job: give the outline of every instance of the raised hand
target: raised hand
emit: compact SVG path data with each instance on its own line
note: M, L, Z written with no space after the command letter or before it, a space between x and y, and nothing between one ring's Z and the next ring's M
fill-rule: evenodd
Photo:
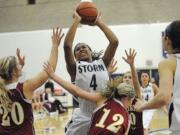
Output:
M91 26L98 25L101 21L101 13L102 12L98 11L98 14L95 21L91 23L87 24Z
M146 103L147 102L141 99L137 99L137 101L134 106L135 110L138 112L142 112L143 110L144 103L145 105Z
M54 75L54 71L53 68L48 61L46 62L44 62L43 66L44 70L48 75L50 78Z
M101 13L102 12L98 11L98 14L96 19L94 23L95 25L99 22L101 21Z
M57 29L53 28L53 34L51 38L52 38L52 44L55 45L59 46L60 43L62 38L63 38L64 34L63 32L62 34L62 29L59 29L59 27L55 28Z
M82 19L80 15L76 12L76 7L73 11L73 16L74 20L80 22Z
M134 64L134 60L137 53L136 54L135 49L131 49L132 48L130 48L128 53L126 49L125 51L126 55L126 58L124 57L121 58L130 65Z
M117 65L116 67L117 63L117 60L114 60L114 57L111 62L107 68L107 69L109 73L109 75L110 75L116 71L117 69Z
M21 57L20 53L20 49L18 47L16 50L16 54L20 64L21 64L22 68L25 64L25 56Z

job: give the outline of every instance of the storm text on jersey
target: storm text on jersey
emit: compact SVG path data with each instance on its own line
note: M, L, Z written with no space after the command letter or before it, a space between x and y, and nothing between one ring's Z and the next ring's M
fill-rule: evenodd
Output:
M79 73L83 73L84 71L84 73L89 72L91 72L96 71L94 72L99 71L105 71L104 67L102 66L104 65L99 64L97 65L79 65L78 68Z

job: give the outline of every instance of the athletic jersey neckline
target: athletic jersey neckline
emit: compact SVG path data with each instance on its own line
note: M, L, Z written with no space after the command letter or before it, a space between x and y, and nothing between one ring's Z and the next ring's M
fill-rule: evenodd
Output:
M18 83L19 82L14 82L16 83L12 83L5 86L7 90L8 89L11 90L15 88L16 88L16 87Z

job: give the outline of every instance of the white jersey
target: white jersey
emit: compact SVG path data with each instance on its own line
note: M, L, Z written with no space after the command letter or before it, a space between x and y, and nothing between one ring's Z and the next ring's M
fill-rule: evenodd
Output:
M81 61L76 63L76 72L75 85L80 87L81 88L90 92L94 92L98 90L104 90L107 84L108 79L109 81L109 76L105 65L102 59L98 59L100 60L96 60L90 63L89 62ZM88 131L90 124L92 114L97 105L93 102L79 98L78 97L79 104L79 108L74 109L74 110L71 121L70 121L66 127L66 131L65 134L68 135L86 135Z
M180 77L180 54L176 54L177 59L176 64L176 69L174 77L173 93L173 94L170 105L169 110L170 122L169 120L170 124L170 129L176 134L177 131L179 135L180 133L180 81L179 83Z
M154 97L154 91L153 90L152 85L150 82L145 88L141 87L142 91L142 96L145 101L148 101Z
M76 64L76 72L75 85L80 87L81 88L90 92L94 92L98 90L104 90L106 86L108 79L109 81L109 76L105 65L102 59L98 59L100 60L96 60L90 63L89 62L81 61L77 63ZM79 104L80 110L88 115L90 114L91 115L93 111L96 107L96 104L93 102L83 99L79 98Z
M142 91L142 96L145 101L149 101L150 100L154 97L154 93L152 85L152 83L149 83L145 88L141 87ZM155 110L151 109L152 110L147 110L143 111L143 125L144 129L148 129L150 124Z

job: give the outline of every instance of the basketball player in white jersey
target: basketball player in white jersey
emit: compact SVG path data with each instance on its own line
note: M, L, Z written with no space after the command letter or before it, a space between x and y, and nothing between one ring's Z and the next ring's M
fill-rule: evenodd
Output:
M141 84L142 96L145 101L149 101L151 99L156 95L158 91L158 87L154 84L150 83L150 77L148 73L147 72L143 72L142 70L141 74L140 79ZM150 124L153 117L153 115L155 111L154 109L150 110L147 110L143 111L143 123L144 131L144 135L148 135L148 129Z
M180 81L179 83L180 77L180 20L177 20L172 22L172 23L168 25L163 35L163 45L164 49L168 52L169 56L167 59L163 60L159 63L159 67L160 83L159 90L156 96L151 100L145 103L139 100L135 107L139 111L141 111L147 109L158 108L168 104L169 102L169 122L170 130L172 131L171 135L180 135Z
M74 55L72 49L74 39L78 25L80 24L81 18L74 10L73 17L73 23L70 28L66 36L64 44L65 60L66 60L67 68L71 78L71 81L75 83L75 85L80 87L81 88L90 92L94 92L97 90L103 90L106 85L107 81L109 80L109 76L106 68L110 63L115 54L118 44L118 40L114 33L104 24L102 20L98 16L94 25L98 26L102 31L105 35L109 42L109 45L108 45L103 57L100 59L95 60L92 54L91 48L86 44L84 43L79 43L75 46L74 51ZM76 108L73 113L71 121L70 121L66 127L65 132L66 135L86 135L88 130L93 110L96 108L96 104L94 102L88 101L84 99L78 98L79 106L79 108Z

